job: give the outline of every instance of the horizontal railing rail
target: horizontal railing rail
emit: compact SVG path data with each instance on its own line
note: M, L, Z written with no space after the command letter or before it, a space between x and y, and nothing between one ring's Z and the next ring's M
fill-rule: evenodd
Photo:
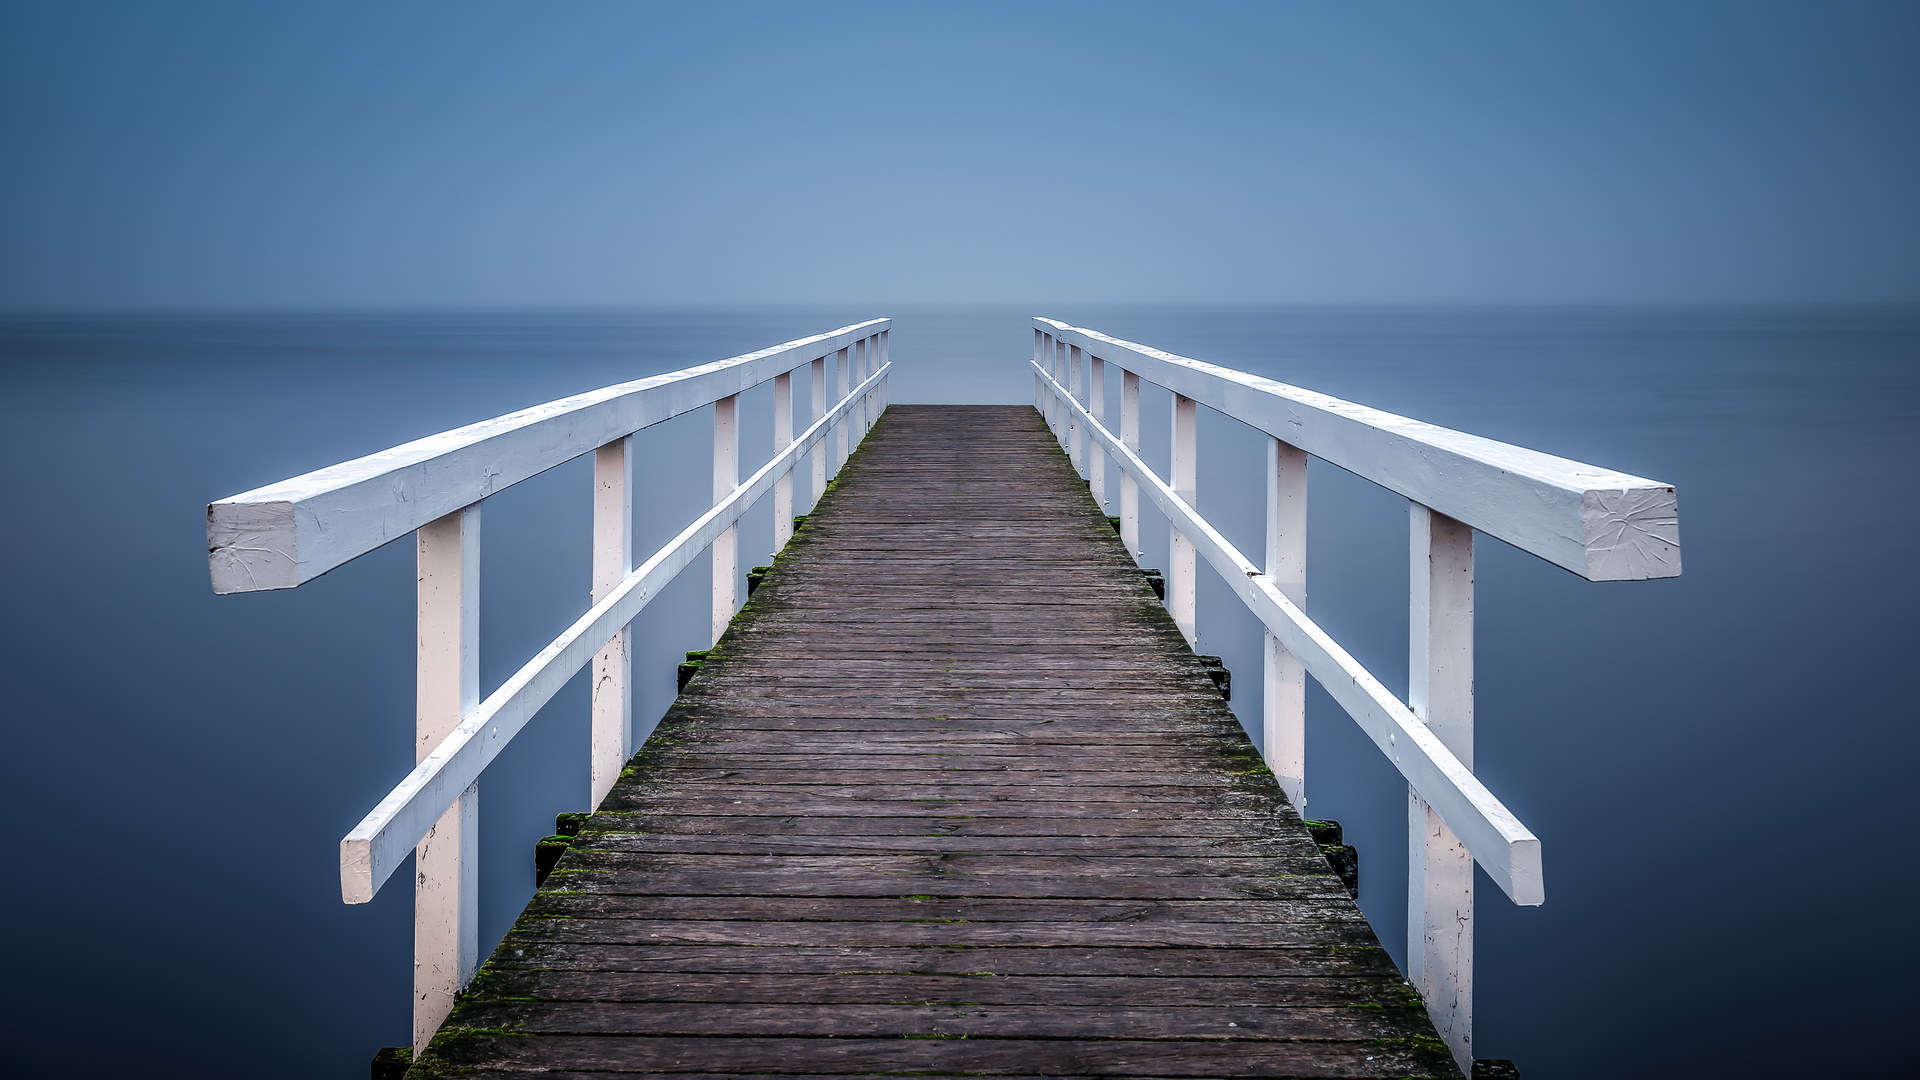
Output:
M808 452L827 438L829 427L854 409L859 398L879 388L893 365L887 363L718 505L709 510L645 562L488 697L341 841L340 873L343 898L350 904L366 903L446 811L552 696L646 607L679 572L729 528Z
M631 622L703 549L712 551L712 641L716 642L739 607L738 520L762 498L773 495L775 550L793 535L793 471L811 453L814 500L887 405L889 320L877 319L727 359L577 395L409 443L213 503L208 512L209 571L216 594L292 588L411 532L417 546L416 767L340 844L341 890L347 904L368 903L410 853L415 861L414 1047L422 1051L478 966L477 783L488 765L575 673L593 663L590 790L597 806L635 749L629 640ZM479 527L484 500L513 484L590 453L595 457L591 609L482 701L478 678ZM643 428L713 405L713 506L635 568L632 517L632 435ZM739 474L738 394L769 381L773 384L775 454L742 484ZM809 425L795 438L792 373L810 367ZM828 407L827 360L833 359L839 388Z
M1238 592L1244 604L1349 714L1412 786L1440 815L1513 902L1530 907L1545 902L1539 842L1472 774L1409 709L1286 596L1272 580L1226 540L1131 450L1067 393L1067 389L1034 364L1042 379L1059 395L1090 434L1145 489L1156 508L1195 545L1200 555Z
M1116 364L1152 382L1590 580L1633 580L1678 576L1680 569L1676 495L1673 486L1430 424L1047 319L1034 320L1059 342Z
M1463 1070L1472 1057L1473 865L1477 862L1517 905L1544 902L1541 842L1473 776L1473 538L1476 529L1594 581L1676 577L1681 571L1676 495L1672 486L1421 422L1050 319L1033 321L1035 401L1099 501L1106 502L1105 462L1110 457L1120 470L1119 527L1128 550L1139 559L1139 496L1143 492L1170 524L1165 604L1179 629L1197 646L1196 560L1203 557L1265 628L1262 751L1280 786L1297 808L1305 812L1305 675L1312 674L1399 770L1409 785L1408 974ZM1403 703L1306 614L1307 462L1315 456L1409 498L1409 695ZM1265 561L1256 566L1198 512L1197 411L1201 404L1267 434ZM1143 378L1172 395L1170 477L1162 478L1140 459L1139 395ZM1105 399L1108 363L1120 369L1120 433L1109 429Z
M595 390L431 436L221 500L208 507L208 542L214 591L220 594L293 588L457 510L639 430L725 399L890 328L890 320L880 319L854 325L744 355Z

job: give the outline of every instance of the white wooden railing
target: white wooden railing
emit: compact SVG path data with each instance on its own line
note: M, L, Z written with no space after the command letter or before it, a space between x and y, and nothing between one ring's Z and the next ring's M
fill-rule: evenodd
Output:
M1265 627L1263 757L1296 809L1305 807L1305 673L1318 680L1402 773L1409 785L1408 975L1464 1071L1472 1061L1473 862L1479 863L1515 904L1538 905L1544 898L1539 841L1473 776L1473 539L1477 529L1593 581L1676 577L1681 569L1674 487L1438 427L1047 319L1034 319L1035 407L1045 415L1098 500L1106 503L1106 459L1119 465L1121 533L1128 550L1139 559L1139 496L1143 492L1171 525L1166 607L1191 644L1195 639L1195 556L1205 557ZM1408 701L1402 703L1305 614L1307 458L1316 456L1410 499L1410 684ZM1267 536L1262 566L1237 551L1197 510L1196 433L1199 404L1267 433ZM1163 480L1140 459L1139 383L1143 378L1172 392L1171 481ZM1120 435L1106 428L1105 365L1121 369Z
M479 775L539 709L589 661L593 662L591 793L597 807L634 751L628 625L703 549L712 548L712 639L716 642L739 607L736 521L758 500L772 492L776 551L792 536L794 467L814 447L811 493L813 500L887 405L889 319L878 319L733 358L577 395L433 436L216 502L208 507L209 566L216 594L293 588L410 532L417 540L417 767L340 842L341 887L347 904L367 903L410 852L416 856L413 1042L422 1051L478 966L476 833ZM587 612L483 701L478 681L479 525L483 500L502 489L589 452L594 454L592 605ZM710 404L714 406L714 506L636 568L632 549L632 433ZM739 478L738 394L771 379L773 383L775 456L743 483ZM792 372L810 365L811 423L796 439L793 432ZM827 408L825 366L836 360L839 400Z

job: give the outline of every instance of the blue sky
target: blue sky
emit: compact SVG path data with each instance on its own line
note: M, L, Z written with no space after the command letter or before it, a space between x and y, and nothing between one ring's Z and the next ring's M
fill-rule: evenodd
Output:
M1282 4L3 3L0 15L0 308L119 307L231 308L870 302L1697 303L1920 301L1920 5L1908 3Z

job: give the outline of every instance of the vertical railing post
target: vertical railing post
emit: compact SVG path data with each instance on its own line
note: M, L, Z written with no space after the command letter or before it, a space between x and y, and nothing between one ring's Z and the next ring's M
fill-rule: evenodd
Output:
M1089 403L1088 408L1091 415L1103 425L1107 422L1104 407L1105 374L1103 360L1088 353L1089 378L1088 385ZM1103 449L1096 448L1088 432L1088 474L1090 490L1096 502L1105 514L1106 500L1105 477L1106 473L1107 455Z
M836 433L837 456L832 471L835 475L848 458L850 447L848 430L852 416L843 413L841 417L834 425ZM840 348L836 354L836 367L839 391L835 398L836 402L843 400L850 394L849 348Z
M712 544L712 641L716 646L737 609L738 571L738 524L727 528ZM713 504L717 505L729 496L738 485L739 433L738 428L738 395L731 395L714 402Z
M1266 500L1267 505L1265 575L1295 604L1305 611L1306 524L1308 457L1305 452L1271 436L1267 437ZM1305 738L1305 671L1300 661L1286 650L1270 629L1265 631L1263 746L1265 762L1296 810L1304 814Z
M1056 375L1054 341L1052 335L1042 332L1042 353L1041 362L1046 373L1050 377ZM1048 426L1057 436L1059 407L1056 394L1049 384L1044 390L1046 401L1045 415Z
M1067 344L1057 337L1054 341L1054 353L1052 363L1052 376L1057 384L1064 385L1068 382L1067 369ZM1071 416L1065 398L1059 398L1057 405L1059 418L1056 434L1066 449L1071 450Z
M822 356L810 361L810 389L811 407L809 417L809 427L818 422L826 413L826 358ZM812 471L809 501L809 507L817 503L824 489L827 472L827 458L831 452L831 439L822 438L811 451Z
M785 450L793 441L792 374L790 370L776 375L774 382L774 424L773 441L775 455ZM791 538L793 513L793 477L794 469L790 468L776 480L774 494L773 554L777 555Z
M1068 457L1076 472L1085 475L1082 444L1085 434L1078 419L1078 414L1069 408L1067 412L1068 430ZM1082 350L1078 345L1071 345L1068 350L1069 356L1067 386L1069 396L1074 402L1085 403L1081 385Z
M1034 404L1035 409L1044 417L1046 413L1043 383L1040 374L1036 371L1034 382L1035 395ZM1043 356L1042 345L1043 333L1036 327L1033 332L1034 344L1033 359L1034 365L1043 365Z
M416 764L454 732L462 717L479 703L478 622L481 505L477 503L428 523L417 530ZM478 964L477 875L478 782L458 798L416 847L413 1043L416 1055L422 1053Z
M878 336L879 342L879 364L883 369L890 361L889 330L882 330ZM879 384L877 396L878 402L878 413L883 415L888 405L888 390L890 379L890 375Z
M1140 445L1140 380L1137 373L1123 369L1121 380L1121 441L1128 450L1138 456ZM1139 533L1139 500L1138 484L1132 473L1122 469L1120 507L1122 541L1131 556L1137 560L1143 557Z
M1410 708L1469 771L1473 766L1473 669L1474 568L1472 527L1416 503L1410 503ZM1424 999L1430 1015L1463 1071L1471 1069L1472 1045L1473 857L1417 794L1409 788L1408 979Z
M868 374L866 359L868 339L863 337L853 344L852 363L853 370L847 392L851 392L851 386L861 383ZM849 412L849 419L854 428L853 444L857 445L863 437L867 428L866 400L863 394L852 406Z
M1191 646L1197 649L1196 590L1197 552L1191 541L1175 526L1170 526L1169 568L1166 575L1167 607L1175 622ZM1197 511L1197 402L1176 393L1172 399L1171 485L1179 497Z
M591 695L590 808L597 808L613 786L632 751L632 700L630 643L631 627L623 627L594 658ZM616 589L633 567L631 436L601 446L595 451L591 601L597 604Z

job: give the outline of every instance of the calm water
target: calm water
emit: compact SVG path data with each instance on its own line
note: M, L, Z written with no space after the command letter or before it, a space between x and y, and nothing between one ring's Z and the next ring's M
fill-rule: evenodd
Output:
M1482 878L1477 968L1480 1053L1517 1058L1528 1077L1810 1075L1894 1062L1915 955L1912 766L1920 747L1906 683L1916 641L1915 468L1920 452L1920 311L1604 312L1077 308L1043 313L1398 412L1679 485L1686 574L1676 581L1594 585L1486 539L1479 558L1478 767L1488 784L1545 842L1548 904L1515 910ZM8 831L9 1057L25 1073L243 1076L270 1059L284 1076L362 1076L374 1048L407 1041L411 903L402 877L365 908L338 902L336 842L411 766L412 545L395 544L293 592L214 598L206 582L203 505L214 498L563 394L733 354L878 313L758 309L619 313L0 318L0 437L9 466L4 558L6 751L0 758L0 817ZM586 607L589 467L577 461L494 498L486 509L482 667L489 690ZM1309 611L1398 691L1406 682L1405 501L1317 462L1312 472ZM528 729L483 783L483 936L495 941L532 892L531 844L586 799L586 697L576 680ZM1396 956L1404 955L1404 788L1377 752L1317 689L1310 700L1309 799L1314 816L1341 818L1362 854L1363 905ZM1030 402L1028 310L895 310L893 401ZM648 551L683 525L707 494L710 438L700 413L644 434L640 533ZM1200 505L1247 551L1260 547L1259 438L1213 415L1203 419ZM644 616L639 636L642 716L656 717L670 699L676 653L703 645L705 567L698 564ZM1201 594L1203 648L1228 658L1242 717L1258 717L1258 628L1210 577ZM770 402L747 402L748 459L768 454ZM1148 458L1164 466L1167 401L1148 395ZM743 553L771 546L765 508L748 524ZM1148 529L1148 564L1165 566L1165 530Z

